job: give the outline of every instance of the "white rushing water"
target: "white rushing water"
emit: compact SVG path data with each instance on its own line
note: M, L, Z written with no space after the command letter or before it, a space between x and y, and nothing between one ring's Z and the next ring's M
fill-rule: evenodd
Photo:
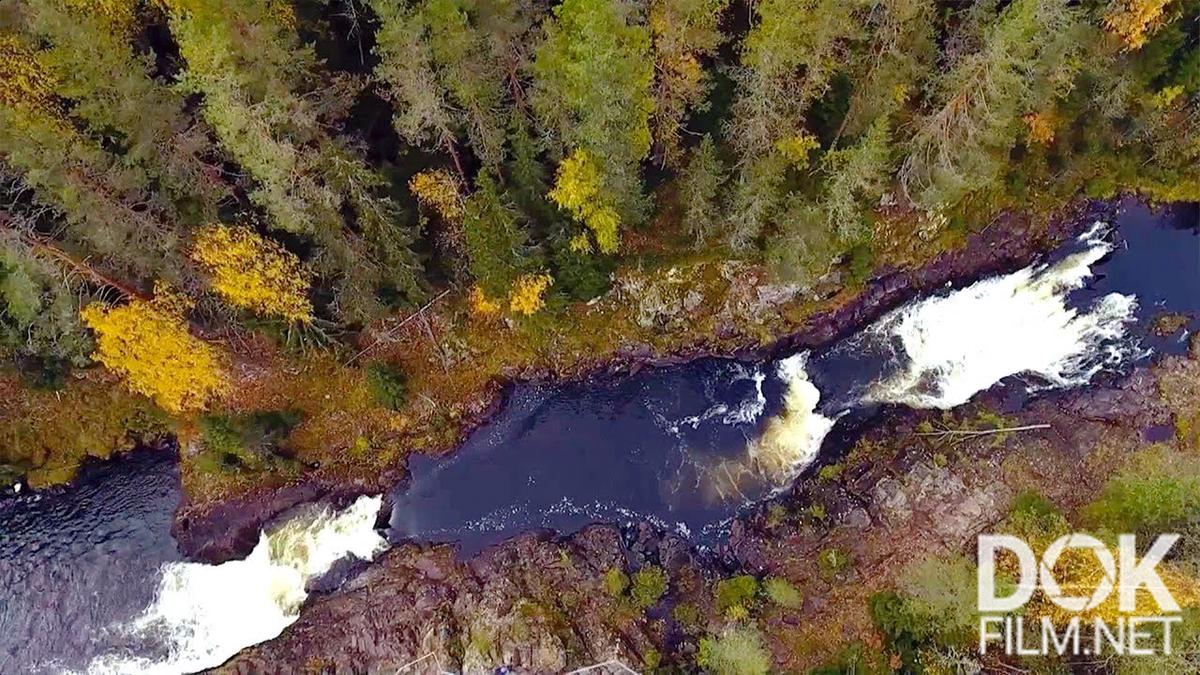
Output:
M1043 382L1029 387L1064 388L1086 384L1099 371L1141 354L1135 341L1124 339L1129 325L1135 318L1137 298L1114 292L1082 308L1068 305L1069 292L1081 288L1092 275L1092 267L1112 250L1112 244L1104 239L1110 228L1099 222L1077 239L1082 249L1054 264L1034 265L1011 274L989 278L943 296L924 298L892 311L863 332L867 342L902 345L898 372L877 382L865 383L865 392L857 403L899 403L915 408L954 408L1009 376L1024 374L1036 375ZM779 361L778 375L787 385L783 412L769 421L762 435L748 444L746 460L720 467L735 487L742 472L751 471L779 486L785 486L817 458L823 441L842 410L830 417L818 411L821 395L806 373L809 357L807 351ZM737 493L723 486L722 495Z
M886 315L869 330L899 339L907 360L903 371L871 386L866 397L867 401L905 404L912 407L950 409L1009 376L1025 373L1037 375L1053 387L1070 387L1087 383L1104 365L1111 365L1130 356L1136 346L1121 340L1136 310L1136 297L1114 293L1096 300L1090 307L1081 309L1068 306L1067 294L1081 287L1092 274L1091 267L1111 251L1112 245L1102 238L1107 228L1100 222L1078 239L1086 248L1054 264L1030 266L1012 274L986 279L943 297L934 297L915 302Z
M275 637L298 618L299 608L307 596L305 585L309 580L329 570L336 561L349 556L370 560L386 547L386 541L373 529L382 497L362 497L340 513L324 508L305 516L299 516L262 535L249 557L212 566L198 563L172 563L165 566L155 601L137 620L117 628L133 638L144 638L166 643L168 654L158 659L112 654L97 658L89 665L89 674L166 673L191 672L219 665L243 648Z
M817 407L821 399L821 393L809 378L806 368L809 356L807 351L782 359L778 365L778 375L786 384L783 412L768 421L762 435L748 445L747 454L759 472L776 485L784 485L795 479L804 468L817 458L824 439L836 421L819 413Z

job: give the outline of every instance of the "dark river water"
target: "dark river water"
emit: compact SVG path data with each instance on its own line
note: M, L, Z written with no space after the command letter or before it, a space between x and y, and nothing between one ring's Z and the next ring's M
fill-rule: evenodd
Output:
M1001 382L1032 395L1045 389L1079 386L1105 370L1123 370L1155 353L1182 351L1200 313L1200 213L1194 205L1154 213L1130 203L1112 228L1097 228L1028 269L913 302L827 350L759 364L713 359L611 379L561 385L513 386L498 417L472 434L458 452L446 459L411 458L412 481L396 489L387 540L456 541L464 556L521 531L545 527L568 533L590 522L650 521L702 544L720 537L728 518L819 464L824 440L881 405L950 408ZM0 672L187 672L219 664L240 648L271 637L295 618L307 582L344 554L370 557L386 545L372 527L379 500L361 501L343 513L316 511L273 530L248 559L214 567L182 562L168 529L181 494L175 459L163 454L138 453L88 469L71 488L0 498ZM1186 331L1158 337L1147 330L1152 321L1167 311L1193 314ZM306 550L303 561L288 555L293 548Z

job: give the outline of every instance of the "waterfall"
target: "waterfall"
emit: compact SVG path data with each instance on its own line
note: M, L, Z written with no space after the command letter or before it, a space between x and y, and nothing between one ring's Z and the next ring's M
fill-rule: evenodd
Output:
M817 406L821 399L821 393L809 378L806 369L809 353L803 352L781 360L777 365L777 375L786 385L781 412L767 421L761 435L747 444L745 454L739 458L722 460L706 470L707 478L706 491L723 501L733 498L747 499L745 487L757 484L771 486L777 489L787 485L818 456L823 441L836 421L817 412Z
M1107 225L1097 222L1076 241L1080 250L1053 264L1032 265L1011 274L985 279L949 294L917 300L885 315L862 333L859 343L899 346L894 373L877 381L860 383L849 408L866 403L899 403L915 408L952 409L1011 375L1032 374L1042 381L1029 387L1065 388L1085 384L1100 370L1142 355L1136 341L1124 339L1137 307L1136 297L1115 292L1094 300L1088 307L1073 307L1068 301L1069 293L1083 287L1092 274L1092 267L1112 251ZM720 464L712 475L720 497L739 496L741 483L750 475L784 487L818 457L822 442L836 420L817 411L822 396L805 372L810 354L803 352L779 361L777 374L787 385L783 413L768 421L760 438L748 442L745 458ZM843 354L837 358L879 358L869 353L863 356Z
M824 439L836 421L817 412L817 406L821 398L821 393L809 378L806 369L809 353L803 352L781 360L778 365L778 375L787 385L784 397L784 409L779 415L769 420L761 436L748 445L747 454L760 473L778 486L789 483L809 464L816 459Z
M381 496L360 498L345 510L336 513L327 507L294 518L262 535L249 557L216 565L193 563L171 563L163 567L156 599L141 617L115 628L134 641L148 640L165 644L162 658L135 657L125 654L106 654L93 660L87 672L97 674L190 672L217 666L244 648L275 637L297 619L300 607L307 596L306 582L329 570L334 563L348 555L369 561L387 546L385 540L373 529L381 504Z
M1068 305L1067 294L1082 287L1091 274L1091 267L1109 253L1113 245L1102 238L1107 229L1099 222L1078 239L1086 248L1054 264L1031 266L1008 275L986 279L948 295L920 300L887 314L869 330L898 341L903 347L904 364L900 372L869 387L867 401L901 403L916 408L954 408L1008 376L1026 373L1037 375L1054 388L1083 385L1102 368L1130 357L1137 346L1121 340L1134 316L1136 297L1113 293L1096 300L1090 307L1079 309Z

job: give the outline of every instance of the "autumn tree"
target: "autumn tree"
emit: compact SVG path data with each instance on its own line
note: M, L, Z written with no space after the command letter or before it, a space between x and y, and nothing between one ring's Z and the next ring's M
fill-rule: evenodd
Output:
M711 85L711 76L703 61L713 57L724 38L719 29L720 20L730 0L653 0L648 8L656 72L654 88L655 106L652 122L655 142L664 164L675 167L682 156L681 131L690 112L707 110L707 98Z
M559 169L551 199L589 227L600 251L610 253L617 250L620 221L636 222L645 216L646 200L642 192L639 165L651 146L650 117L655 105L652 95L653 61L650 55L650 35L636 6L626 0L568 0L554 9L554 18L546 23L546 38L536 51L532 105L559 155L567 158ZM597 197L603 201L593 209L583 203Z
M160 285L151 301L136 298L115 306L92 303L83 308L81 315L84 322L95 334L96 348L93 358L121 377L131 391L149 397L165 410L176 413L204 408L212 398L226 390L227 380L218 350L190 334L184 315L190 304L180 295Z
M514 314L530 316L540 311L545 305L545 297L547 290L553 285L554 279L547 273L531 273L522 275L516 279L509 297L509 310Z
M1104 24L1107 30L1119 38L1126 49L1135 50L1139 49L1146 43L1146 39L1166 23L1167 7L1172 4L1172 0L1112 0L1104 17Z
M210 276L210 285L213 291L232 306L266 317L280 318L290 322L308 323L312 321L312 308L308 298L309 285L305 271L296 256L277 243L264 238L247 228L215 225L202 230L197 234L191 253L192 257Z
M601 253L614 253L618 249L620 216L616 202L606 189L603 160L587 150L580 149L575 151L560 164L554 187L549 194L550 200L588 227ZM581 233L572 238L571 249L581 253L591 251L591 242L586 233Z
M203 97L202 112L223 146L254 182L249 198L268 214L272 228L307 237L319 246L313 262L317 273L332 282L336 290L332 309L337 316L350 321L367 319L379 312L378 291L387 290L410 296L419 293L418 266L408 247L413 236L395 205L381 194L388 182L364 163L359 149L329 134L329 127L349 107L348 88L337 80L324 81L312 47L300 42L290 6L276 0L165 0L172 30L186 65L180 86ZM348 212L358 223L352 230L345 220Z

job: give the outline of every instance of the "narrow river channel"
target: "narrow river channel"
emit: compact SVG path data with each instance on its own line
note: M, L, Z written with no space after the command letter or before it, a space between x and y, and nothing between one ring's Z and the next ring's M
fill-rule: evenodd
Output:
M1155 212L1130 202L1113 223L1093 223L1083 234L1028 268L914 300L828 348L756 363L712 358L624 377L555 385L513 386L500 413L446 459L411 458L412 480L394 490L388 531L374 530L382 497L363 497L342 512L314 506L269 529L249 558L214 566L183 561L170 535L171 518L181 496L174 458L142 452L88 469L72 487L5 496L0 502L0 673L50 672L188 672L218 665L248 645L272 638L296 618L310 582L346 556L369 559L399 541L454 542L464 557L520 532L542 528L571 532L590 522L648 521L705 546L719 540L730 517L777 491L839 450L834 442L889 406L950 409L981 391L1003 385L1014 404L1047 391L1079 386L1127 370L1155 355L1186 350L1185 335L1200 328L1200 212L1194 204ZM1183 334L1158 335L1148 327L1168 311L1192 316Z

